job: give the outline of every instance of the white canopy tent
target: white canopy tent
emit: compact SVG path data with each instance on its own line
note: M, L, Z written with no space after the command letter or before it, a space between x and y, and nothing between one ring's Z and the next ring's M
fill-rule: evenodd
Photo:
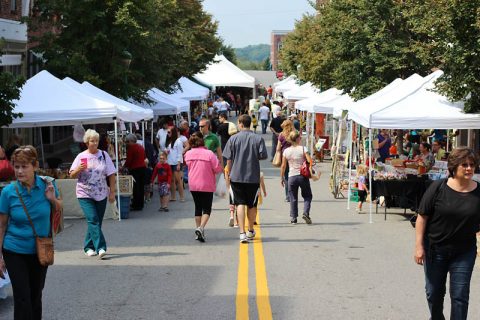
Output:
M189 113L190 111L190 104L189 100L178 98L166 93L165 92L161 90L156 88L152 88L152 89L148 91L149 96L156 100L160 100L176 106L177 108L177 114L182 112L186 112Z
M318 94L313 97L301 100L295 102L295 107L297 110L304 111L312 113L318 113L333 114L333 107L331 107L329 103L334 101L342 96L343 91L339 90L335 88L331 88Z
M297 81L296 77L292 76L289 77L275 86L274 91L277 93L281 93L283 94L285 92L297 89L300 87L297 83Z
M28 80L21 90L20 99L12 101L16 104L14 112L23 114L23 117L15 119L9 128L69 125L85 123L92 124L107 123L112 122L114 118L128 122L135 122L151 118L151 114L141 109L132 110L126 106L103 100L87 95L80 91L71 87L46 71L42 71Z
M291 75L277 82L273 83L272 87L274 88L278 87L278 86L290 81L293 79L294 81L296 78L296 76L295 75Z
M140 107L112 95L107 92L102 90L86 81L81 84L74 80L66 76L62 81L71 87L81 92L86 95L90 96L94 98L115 104L136 113L144 113L144 118L141 120L148 120L153 118L153 112Z
M212 62L207 65L207 69L193 76L196 80L215 89L217 87L243 87L252 88L254 91L254 98L255 96L255 79L237 67L222 55L217 55Z
M320 93L320 90L314 86L311 82L308 82L304 84L295 89L287 91L283 94L284 98L290 100L300 100L310 98L318 97Z
M115 103L93 97L88 95L57 78L46 71L41 72L29 79L21 89L20 99L12 101L16 104L14 112L23 114L23 117L15 119L9 128L30 127L55 126L81 124L85 124L114 123L115 134L117 137L117 121L122 120L128 122L135 122L151 118L153 113L141 109L128 107L125 103ZM117 200L120 204L119 176L117 174ZM117 154L116 159L116 167L119 168L118 159L118 139L115 139L116 149ZM121 214L119 214L119 220L121 220Z
M183 77L178 80L180 87L175 92L171 94L172 97L177 98L193 101L203 100L207 99L210 90L207 88L198 84L187 78Z

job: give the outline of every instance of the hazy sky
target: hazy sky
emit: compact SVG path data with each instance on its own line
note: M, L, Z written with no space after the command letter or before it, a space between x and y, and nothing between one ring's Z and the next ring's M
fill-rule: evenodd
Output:
M218 34L224 39L227 45L231 45L236 48L257 44L270 44L270 35L272 30L292 30L294 27L295 20L299 20L305 12L313 13L314 9L310 5L307 0L203 0L204 10L213 15L214 19L219 22Z

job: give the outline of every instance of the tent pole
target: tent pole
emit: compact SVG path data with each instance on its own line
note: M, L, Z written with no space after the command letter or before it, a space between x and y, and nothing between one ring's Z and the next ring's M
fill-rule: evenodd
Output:
M44 149L43 138L42 127L38 127L38 128L40 132L40 139L42 155L42 162L43 168L46 168L45 163L45 158Z
M372 212L373 208L372 203L373 202L372 195L372 175L373 171L372 158L371 156L372 152L372 140L373 142L372 135L372 130L373 129L369 128L369 150L368 154L369 168L369 191L370 195L369 210L369 223L373 223L372 216Z
M151 142L153 145L154 140L153 142L154 130L154 119L152 119L151 130Z
M133 126L132 122L129 123L130 129L130 133L133 133Z
M141 121L142 127L142 140L144 144L143 146L145 147L145 121L143 120Z
M352 145L352 122L351 120L347 122L347 126L348 130L347 129L348 138L347 140L349 145L348 147L349 153L349 157L348 161L349 161L348 179L348 183L347 204L347 210L350 210L351 194L351 188L352 168L352 154L353 150Z
M117 118L115 116L114 121L115 141L116 162L116 166L117 170L116 179L117 203L119 215L119 221L121 221L121 213L120 196L119 177L120 173L119 166L119 152L118 145L119 147L118 140L118 139Z
M447 133L446 144L446 152L449 152L449 131L451 130L447 129Z
M314 155L314 151L315 135L315 113L312 113L311 116L311 138L310 143L311 143L310 147L312 155Z

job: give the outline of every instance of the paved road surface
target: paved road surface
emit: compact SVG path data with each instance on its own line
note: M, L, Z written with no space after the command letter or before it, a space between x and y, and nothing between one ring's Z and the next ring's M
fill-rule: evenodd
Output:
M333 199L328 189L329 162L322 164L323 177L312 185L314 198L312 214L313 225L298 224L294 226L289 224L288 207L280 187L279 170L270 166L270 161L263 161L262 166L266 179L268 195L260 209L260 238L247 245L240 245L238 241L238 229L228 228L228 208L226 199L215 198L212 218L206 230L207 243L201 244L194 240L193 203L190 196L186 203L172 202L169 213L158 213L158 196L141 212L132 212L128 220L120 222L109 220L105 221L104 229L108 245L108 259L102 261L84 256L81 247L86 226L84 220L68 220L69 227L56 240L56 264L49 269L44 294L44 319L106 319L259 319L399 319L428 319L428 314L424 294L423 270L412 262L414 231L401 214L390 214L385 222L382 215L374 215L374 224L368 224L368 214L357 215L354 210L347 211L345 201ZM480 274L476 268L472 281L470 319L476 319L480 313ZM0 300L0 319L12 319L12 299ZM270 145L270 135L265 135L266 140ZM451 304L446 298L446 309Z

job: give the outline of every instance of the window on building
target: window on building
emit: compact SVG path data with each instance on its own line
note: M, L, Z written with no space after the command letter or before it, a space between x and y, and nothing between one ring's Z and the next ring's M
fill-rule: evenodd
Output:
M13 13L14 12L17 10L17 1L15 0L10 0L10 9Z

